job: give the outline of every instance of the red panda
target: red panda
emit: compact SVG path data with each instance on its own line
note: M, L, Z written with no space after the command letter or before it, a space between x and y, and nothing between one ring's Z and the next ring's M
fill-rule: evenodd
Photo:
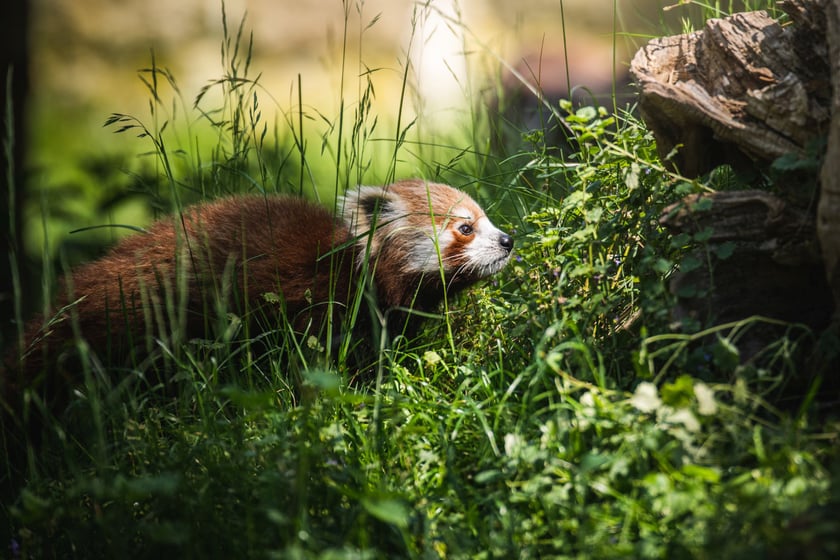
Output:
M79 380L56 379L72 368L59 367L78 332L96 357L107 363L117 363L138 348L152 349L151 340L173 341L212 336L214 317L233 311L240 316L282 314L295 331L323 336L328 319L338 326L353 308L360 290L374 293L377 309L386 314L390 310L434 311L443 298L501 270L512 256L513 238L494 226L473 198L450 186L415 179L401 181L385 187L358 187L337 201L337 217L323 207L299 198L253 195L231 197L187 208L182 214L155 222L145 233L125 238L101 259L75 269L64 278L58 314L51 322L39 317L30 322L24 332L27 347L22 358L8 360L4 391L7 396L35 383L49 394ZM371 323L360 310L358 325L370 331ZM408 314L408 329L418 320Z

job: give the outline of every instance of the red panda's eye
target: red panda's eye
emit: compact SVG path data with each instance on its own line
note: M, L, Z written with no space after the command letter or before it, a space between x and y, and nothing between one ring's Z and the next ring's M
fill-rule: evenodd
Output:
M460 225L458 229L459 229L460 233L464 235L471 235L473 232L473 227L470 225L465 223L465 224Z

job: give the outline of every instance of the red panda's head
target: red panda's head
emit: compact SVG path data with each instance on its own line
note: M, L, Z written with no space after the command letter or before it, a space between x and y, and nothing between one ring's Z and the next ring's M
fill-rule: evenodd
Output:
M415 278L441 279L441 271L449 289L464 287L501 270L510 258L513 246L513 238L495 227L475 201L466 194L450 186L418 180L406 180L384 187L363 187L347 193L343 200L343 216L359 246L359 267L367 262L377 276L388 275L402 278L409 283Z

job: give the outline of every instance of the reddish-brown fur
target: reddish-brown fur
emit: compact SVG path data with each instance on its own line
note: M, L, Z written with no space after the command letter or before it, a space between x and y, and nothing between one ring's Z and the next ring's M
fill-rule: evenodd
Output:
M241 317L284 315L297 331L321 335L326 316L335 316L336 330L359 285L366 267L381 310L400 307L432 311L446 293L452 293L501 268L511 252L512 239L494 228L470 198L450 187L414 180L401 182L382 189L366 187L346 199L343 217L335 217L326 209L298 198L263 196L237 196L191 207L182 214L154 223L147 232L124 239L103 258L76 269L64 279L57 320L45 326L43 317L29 322L25 335L28 347L22 359L8 360L4 391L6 398L35 383L43 390L78 383L78 366L62 367L65 356L73 356L76 329L100 360L120 366L133 350L148 351L154 347L151 341L179 342L171 337L211 337L220 312L234 312ZM481 268L464 267L465 249L480 234L494 239L482 241L491 248L472 258ZM456 208L468 210L477 234L448 231L465 220L450 213ZM443 264L445 284L437 262L427 262L434 253L430 240L440 233L439 257ZM267 301L265 293L277 294L282 302ZM360 324L364 325L367 311L360 312ZM75 378L60 380L62 373Z

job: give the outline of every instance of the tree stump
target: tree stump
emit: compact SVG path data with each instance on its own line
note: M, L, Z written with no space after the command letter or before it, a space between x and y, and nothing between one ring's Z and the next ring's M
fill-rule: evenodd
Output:
M840 307L840 136L840 0L785 0L779 4L791 21L783 26L761 10L708 21L701 31L653 40L635 54L630 70L640 88L639 107L642 117L655 135L662 160L684 176L695 177L723 164L762 166L789 155L818 163L820 142L829 138L817 189L794 180L779 186L779 196L757 191L704 194L706 211L695 213L698 199L686 199L681 210L664 217L662 223L676 232L692 232L700 224L712 231L709 246L714 255L716 243L731 242L735 250L728 261L719 261L713 270L696 271L676 276L671 289L678 295L687 293L686 282L697 283L708 298L703 304L681 296L676 314L701 315L721 322L741 319L751 315L762 315L822 328L827 325L832 310ZM819 208L813 203L819 194Z
M709 20L702 30L690 34L654 39L636 53L631 64L631 71L640 89L639 107L642 117L655 134L661 158L682 174L693 178L722 164L742 165L749 160L763 165L785 154L804 152L808 142L827 135L830 117L830 85L825 40L825 17L820 17L822 0L798 0L784 5L795 24L783 27L762 11L736 14L727 18Z

